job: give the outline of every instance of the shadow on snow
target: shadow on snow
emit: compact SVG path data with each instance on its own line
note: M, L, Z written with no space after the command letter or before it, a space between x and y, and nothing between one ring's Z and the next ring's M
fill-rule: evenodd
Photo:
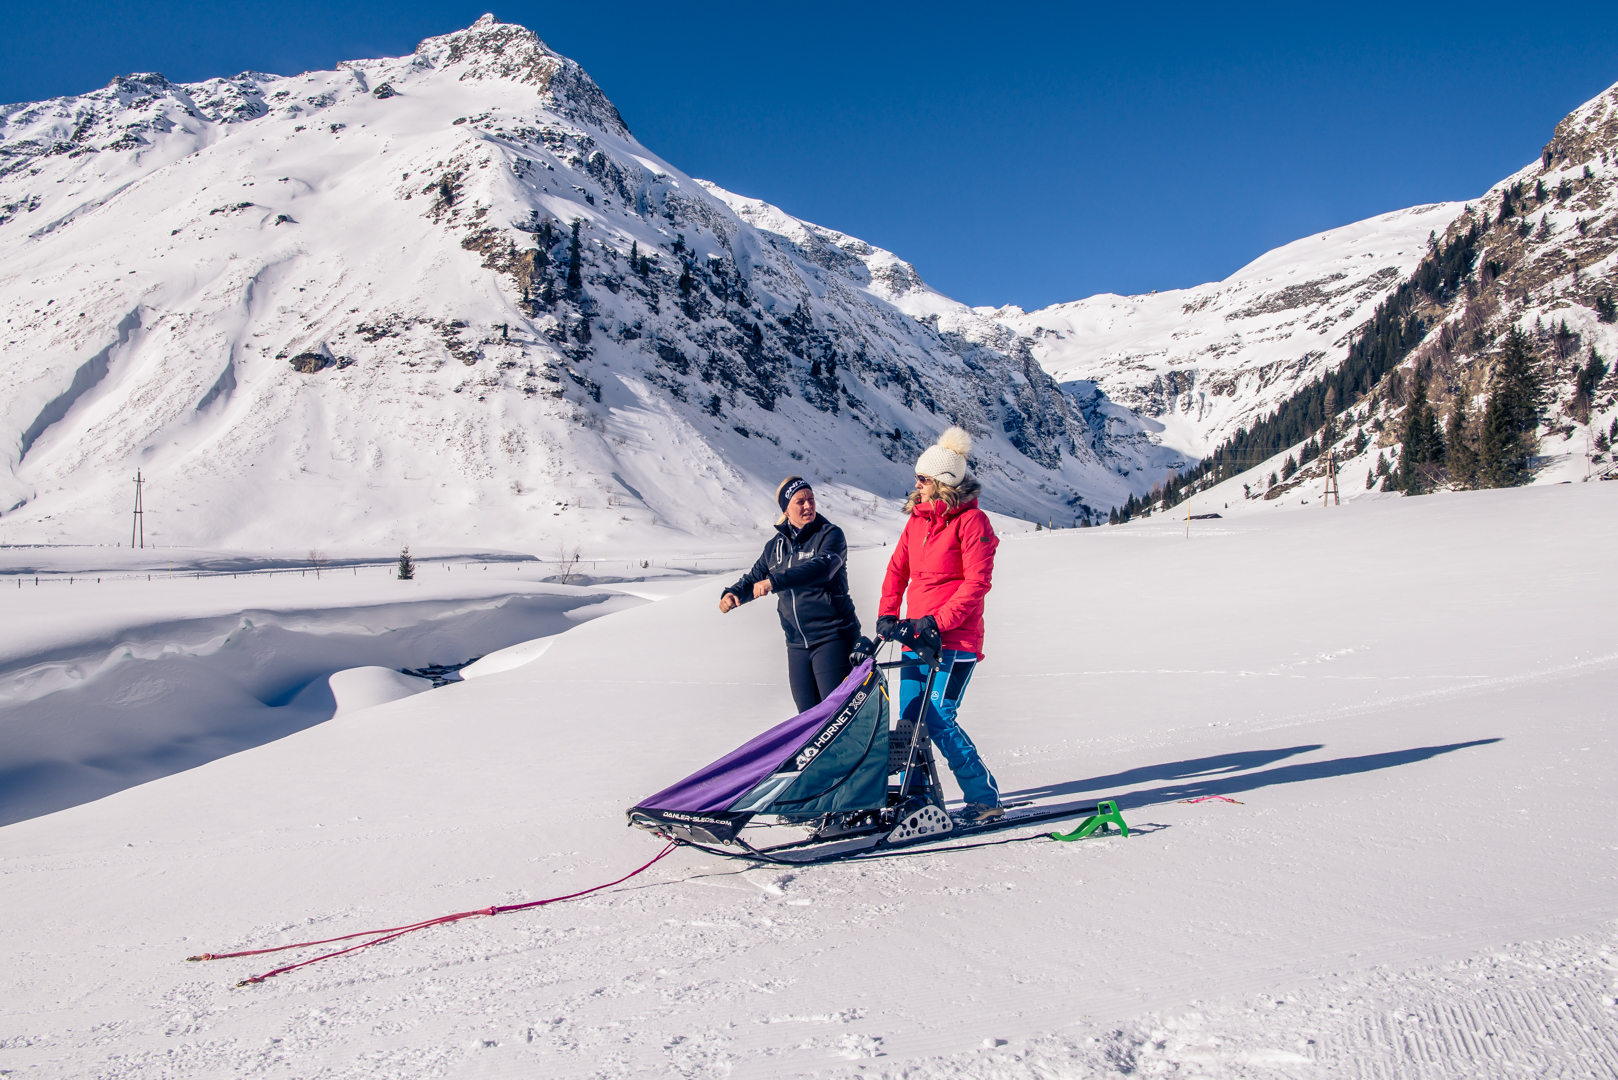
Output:
M1318 744L1224 754L1132 769L1110 775L1002 793L1002 799L1044 799L1092 792L1106 797L1124 786L1168 780L1170 785L1140 788L1115 796L1121 807L1142 806L1208 796L1228 796L1272 786L1364 773L1423 761L1449 752L1497 743L1501 738L1486 739L1308 762L1297 762L1257 772L1248 772L1296 755L1324 748Z

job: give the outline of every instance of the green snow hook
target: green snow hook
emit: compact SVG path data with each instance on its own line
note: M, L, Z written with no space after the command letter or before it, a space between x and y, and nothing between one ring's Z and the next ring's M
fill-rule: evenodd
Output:
M1052 839L1065 842L1081 840L1098 831L1108 833L1112 824L1116 824L1122 836L1128 837L1129 829L1118 810L1115 801L1106 800L1099 802L1093 815L1085 819L1079 826L1069 833L1051 833Z

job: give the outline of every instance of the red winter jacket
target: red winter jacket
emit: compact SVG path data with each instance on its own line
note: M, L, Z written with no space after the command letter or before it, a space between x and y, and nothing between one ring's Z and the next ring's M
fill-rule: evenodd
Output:
M972 652L982 659L984 598L991 587L994 554L999 542L986 515L973 499L950 510L943 502L922 503L913 510L890 559L883 585L878 616L899 616L901 592L905 600L905 617L914 619L931 614L937 623L945 648Z

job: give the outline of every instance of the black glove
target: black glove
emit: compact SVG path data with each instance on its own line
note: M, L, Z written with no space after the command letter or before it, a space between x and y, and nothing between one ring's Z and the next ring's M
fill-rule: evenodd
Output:
M862 636L856 642L849 658L851 665L856 668L870 658L875 652L877 647L870 638Z
M878 638L886 640L895 640L899 621L895 616L882 616L877 619L875 626L875 633Z
M936 655L942 651L941 636L933 616L924 616L917 619L904 620L897 625L896 630L897 640L906 647L924 655L931 653Z

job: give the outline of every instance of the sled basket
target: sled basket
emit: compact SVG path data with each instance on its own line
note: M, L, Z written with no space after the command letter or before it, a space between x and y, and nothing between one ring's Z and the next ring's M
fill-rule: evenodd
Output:
M823 702L761 734L720 759L626 811L630 824L670 837L706 844L728 842L756 814L807 820L822 814L877 809L886 805L890 755L889 707L881 670L872 658L865 660Z

